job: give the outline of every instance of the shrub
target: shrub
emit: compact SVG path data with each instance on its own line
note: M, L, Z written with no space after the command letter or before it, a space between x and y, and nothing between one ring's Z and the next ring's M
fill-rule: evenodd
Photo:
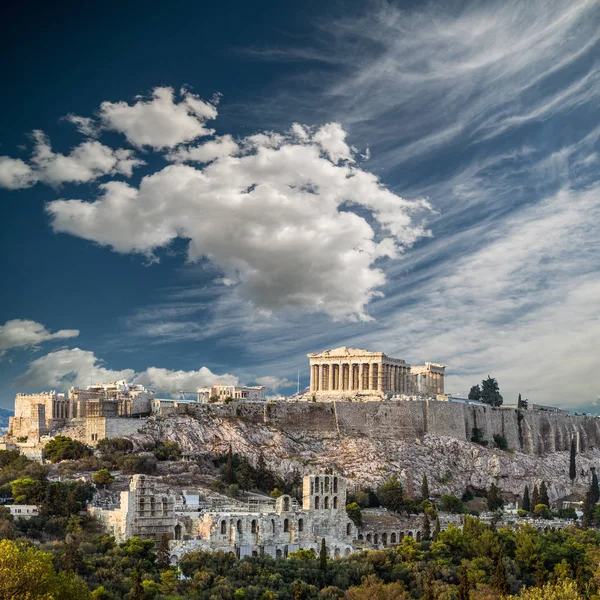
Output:
M113 477L108 469L104 468L99 470L93 475L93 479L95 483L104 487L108 485L113 482L115 478Z
M46 456L51 462L56 463L68 459L75 460L91 455L91 449L81 442L65 436L56 436L45 445L44 450Z
M465 507L460 499L453 495L446 494L441 497L440 508L443 511L457 514L461 514L465 512Z
M504 450L508 450L508 444L506 439L504 435L498 434L494 434L493 436L494 442L499 449Z

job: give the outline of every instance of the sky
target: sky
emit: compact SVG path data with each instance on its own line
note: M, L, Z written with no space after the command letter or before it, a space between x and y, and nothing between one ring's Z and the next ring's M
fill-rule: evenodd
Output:
M489 374L497 379L506 403L514 403L519 393L533 402L596 413L600 392L596 361L600 351L600 0L444 2L219 2L109 2L100 7L71 2L3 7L1 44L5 85L0 98L0 234L3 292L0 296L0 407L12 408L16 394L126 378L156 389L160 395L188 392L217 381L268 385L270 395L288 394L309 384L308 353L344 346L381 351L415 365L429 361L447 364L446 391L462 396Z

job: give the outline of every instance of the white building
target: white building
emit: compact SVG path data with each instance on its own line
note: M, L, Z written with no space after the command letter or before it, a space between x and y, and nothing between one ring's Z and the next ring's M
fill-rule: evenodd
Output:
M266 386L239 386L217 383L210 387L197 388L197 403L222 402L229 398L236 400L242 400L258 402L266 402Z

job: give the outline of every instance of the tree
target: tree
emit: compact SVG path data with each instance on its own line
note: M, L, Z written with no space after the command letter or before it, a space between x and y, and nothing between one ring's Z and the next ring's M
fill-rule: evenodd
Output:
M487 493L487 502L489 511L494 511L502 509L504 506L504 502L499 495L497 487L494 483L492 483Z
M229 485L235 483L235 473L233 465L232 447L230 443L227 457L227 461L225 471L225 483Z
M538 488L537 484L535 484L532 495L531 500L531 509L535 508L536 505L540 503L539 489Z
M242 490L249 490L253 488L254 484L254 477L253 470L246 457L243 457L236 471L236 478L239 485Z
M542 481L542 482L539 489L539 499L538 503L543 504L549 507L550 507L550 503L547 488L545 481Z
M459 584L457 592L457 600L469 600L470 596L470 584L468 576L468 572L467 567L463 564L460 570L459 575Z
M481 401L492 406L498 407L502 405L503 399L499 391L499 387L496 379L489 376L487 379L482 381L481 388Z
M423 517L422 526L422 539L428 542L431 538L431 527L429 515L425 512Z
M462 514L466 511L464 505L460 499L453 495L446 494L441 496L440 503L440 509L445 512L448 512L458 514Z
M506 571L503 559L502 553L497 553L495 570L491 582L494 588L498 590L502 594L506 594L508 591L508 584L506 575Z
M552 583L547 583L542 587L532 587L522 590L518 596L508 596L506 600L584 600L584 596L580 595L575 581L562 580L554 584Z
M109 470L105 468L103 468L94 473L93 478L94 483L103 487L105 487L113 482L114 482L115 478L111 474Z
M322 572L325 572L327 567L327 560L328 558L325 538L322 538L320 551L319 556L319 567Z
M528 485L525 485L524 493L523 498L522 504L522 508L524 511L531 512L531 504Z
M346 511L348 516L353 522L357 526L361 525L362 519L362 511L360 506L357 502L352 502L346 506Z
M169 549L169 542L167 537L164 533L160 538L157 546L156 559L156 565L157 569L161 571L169 568L171 560Z
M597 504L600 499L600 491L599 486L598 479L595 468L593 468L592 473L592 478L590 488L592 495L592 500L594 504Z
M576 464L576 447L575 438L574 435L571 439L570 450L569 473L569 477L572 483L575 481L577 473Z
M46 444L44 448L45 455L51 462L56 463L67 459L75 460L91 455L91 449L81 442L66 436L56 436Z
M591 490L588 490L585 497L583 506L582 525L583 528L588 528L592 526L594 517L594 505Z
M142 583L142 576L139 568L136 568L133 573L132 580L132 586L130 589L128 597L129 600L143 600L144 596L144 589Z
M425 500L429 499L430 493L428 483L427 475L425 473L423 476L421 487L421 498Z
M468 399L476 401L480 401L481 399L481 389L479 385L474 385L476 386L472 386L468 395Z
M440 533L441 529L439 518L440 517L436 517L435 524L434 534L433 538L435 541L438 537Z
M404 506L404 491L402 486L396 475L391 475L389 479L378 488L377 494L383 506L395 512L400 512Z

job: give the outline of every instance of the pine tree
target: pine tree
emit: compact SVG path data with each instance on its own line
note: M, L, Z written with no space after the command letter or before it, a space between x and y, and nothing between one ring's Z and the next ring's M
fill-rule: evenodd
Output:
M550 503L547 488L545 481L543 481L539 489L539 504L543 504L549 507L550 507Z
M593 521L593 517L594 505L591 490L587 491L584 501L583 509L582 524L583 528L588 528L592 526Z
M422 539L425 541L429 541L431 538L431 526L429 517L426 511L424 514L422 525Z
M435 527L434 532L434 540L437 539L440 533L441 529L440 524L439 517L436 517Z
M327 568L327 562L328 558L327 553L325 538L322 538L321 547L319 557L319 565L321 572L325 572Z
M533 511L534 510L536 505L540 503L539 489L538 488L537 483L534 487L531 500L531 511Z
M522 408L522 398L520 393L519 392L518 397L517 408L520 409Z
M160 538L157 546L156 557L156 566L159 571L165 570L169 568L170 564L171 558L169 551L169 544L167 536L164 533Z
M495 407L501 406L503 402L503 398L499 391L499 387L496 379L489 376L487 379L482 381L481 388L481 401Z
M479 401L481 398L481 390L478 384L474 386L472 386L468 395L468 399L471 400Z
M592 498L593 504L597 504L600 500L600 492L598 478L595 469L593 469L592 474L591 488Z
M575 438L574 435L571 439L570 451L569 474L570 479L572 483L575 481L577 473L576 464L576 447Z
M527 512L531 512L531 504L528 485L525 485L522 504L522 510L526 511Z
M304 596L303 591L302 581L300 579L296 579L294 583L294 588L293 592L294 596L294 600L302 600Z
M502 554L498 553L496 560L496 568L493 576L492 577L492 583L493 587L497 589L501 594L506 594L508 591L508 585L505 566L503 560Z
M137 568L133 571L132 582L132 586L130 589L128 597L129 600L143 600L144 596L144 589L142 585L142 577L139 568Z
M254 484L252 469L246 457L242 458L242 459L238 468L236 471L236 478L239 485L242 490L251 490Z
M422 499L426 500L429 499L430 494L429 490L428 483L427 475L425 473L422 480L421 489L421 495Z
M492 483L488 491L487 496L488 509L491 511L495 511L500 509L504 507L504 502L498 493L498 489L494 483Z

